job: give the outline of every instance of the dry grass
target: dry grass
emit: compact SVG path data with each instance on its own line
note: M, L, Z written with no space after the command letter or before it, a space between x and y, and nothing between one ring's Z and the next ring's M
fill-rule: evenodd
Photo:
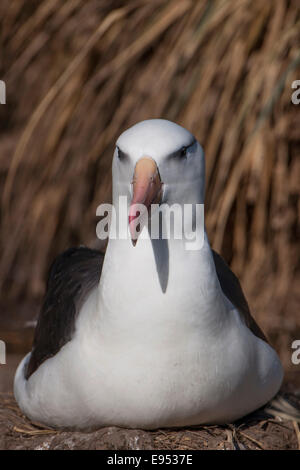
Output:
M2 129L0 166L2 199L1 226L1 284L3 297L40 296L43 290L49 262L60 251L73 244L95 245L96 207L102 202L109 201L111 184L110 164L115 138L128 126L144 118L162 117L176 121L192 131L205 148L207 163L207 227L213 246L223 254L241 278L248 294L260 297L261 310L276 304L277 315L262 315L262 325L269 333L279 327L294 335L300 321L285 311L291 292L298 292L299 253L296 239L299 235L300 127L299 109L291 103L291 82L300 78L300 10L298 1L208 0L199 1L181 0L86 1L80 0L6 1L2 3L1 41L3 48L0 74L7 84L7 105L0 108Z

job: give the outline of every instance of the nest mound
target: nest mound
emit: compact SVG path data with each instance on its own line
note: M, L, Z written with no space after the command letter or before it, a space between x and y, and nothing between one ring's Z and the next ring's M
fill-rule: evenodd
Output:
M300 435L298 423L271 417L263 411L259 411L232 425L224 426L203 426L173 430L166 430L148 431L110 427L103 428L89 433L65 431L54 431L37 423L33 423L23 416L11 394L1 394L0 395L0 450L15 449L58 450L73 450L77 449L102 450L160 450L164 449L171 450L239 450L252 449L259 450L300 449Z

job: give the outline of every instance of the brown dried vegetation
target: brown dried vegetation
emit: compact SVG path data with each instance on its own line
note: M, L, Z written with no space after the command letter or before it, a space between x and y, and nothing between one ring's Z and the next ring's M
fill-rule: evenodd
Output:
M115 139L124 129L141 119L161 117L178 122L193 132L205 149L207 166L206 223L212 246L221 252L241 279L255 317L277 347L286 365L290 366L291 341L300 337L299 302L299 247L300 117L299 108L291 103L292 81L300 78L300 9L298 0L282 0L270 2L247 0L162 0L117 0L17 1L1 0L1 55L0 76L7 84L7 104L0 107L1 137L0 141L1 237L1 297L3 302L35 298L39 299L43 292L49 264L56 254L73 244L97 245L95 230L97 205L110 200L111 180L111 160Z

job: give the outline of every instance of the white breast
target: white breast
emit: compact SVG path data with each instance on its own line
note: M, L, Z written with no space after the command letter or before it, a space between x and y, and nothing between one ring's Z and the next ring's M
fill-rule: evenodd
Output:
M165 294L161 291L150 242L140 240L140 245L131 249L129 257L119 241L108 249L99 289L94 290L80 312L75 335L71 342L67 343L56 356L44 362L26 383L23 377L21 364L16 375L15 390L19 404L26 414L33 419L57 426L82 428L109 425L148 428L231 421L261 406L274 396L282 382L282 369L275 351L263 341L252 334L223 295L213 270L209 246L204 246L201 263L192 256L182 264L177 248L170 251L168 288Z

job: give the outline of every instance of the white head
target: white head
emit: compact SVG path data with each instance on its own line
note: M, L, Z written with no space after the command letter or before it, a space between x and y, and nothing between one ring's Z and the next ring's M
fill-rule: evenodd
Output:
M140 122L122 133L117 141L113 161L113 198L115 202L119 196L127 196L131 201L131 208L135 203L143 204L148 207L153 203L182 204L193 203L204 203L205 181L205 165L203 149L191 133L177 124L163 119L152 119Z

